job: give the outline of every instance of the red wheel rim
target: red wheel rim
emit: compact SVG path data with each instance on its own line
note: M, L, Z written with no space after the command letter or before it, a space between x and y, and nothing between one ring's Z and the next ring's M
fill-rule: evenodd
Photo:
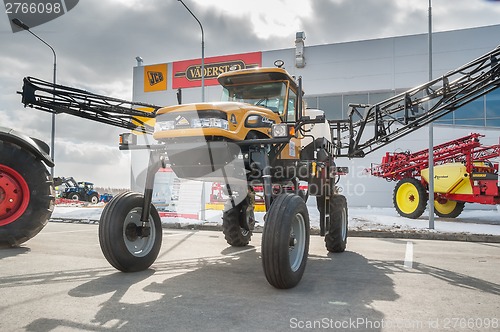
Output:
M19 173L13 169L4 165L0 165L0 226L3 226L13 222L19 218L26 210L29 204L30 198L30 191L27 183Z

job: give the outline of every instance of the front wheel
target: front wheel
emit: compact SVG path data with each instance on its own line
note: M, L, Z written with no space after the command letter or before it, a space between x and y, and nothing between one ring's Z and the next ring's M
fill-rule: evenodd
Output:
M161 221L157 211L152 204L148 220L150 221L143 226L141 220L141 216L144 197L141 194L132 192L124 192L116 197L107 204L102 213L99 225L99 240L102 252L110 264L117 269L124 272L132 272L145 270L151 266L158 256L162 241L162 236Z
M99 203L99 195L96 193L92 193L89 198L89 202L92 204L96 204Z
M394 190L393 197L393 203L399 215L407 218L416 219L420 217L423 213L425 211L427 199L427 194L425 188L419 180L412 178L404 178L398 182Z
M264 226L262 238L262 257L263 267L266 278L271 285L280 289L287 289L296 286L300 281L305 270L307 260L309 244L309 217L306 204L302 198L293 194L281 194L275 198L269 210Z

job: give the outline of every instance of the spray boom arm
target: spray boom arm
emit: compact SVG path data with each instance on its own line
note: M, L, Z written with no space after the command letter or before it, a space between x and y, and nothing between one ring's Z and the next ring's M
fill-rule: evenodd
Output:
M139 131L145 133L152 133L154 128L145 121L156 116L156 112L160 107L155 105L137 102L132 102L96 94L83 90L65 86L53 84L33 77L26 77L24 80L22 95L22 103L27 106L51 113L65 113L111 125L127 129Z
M363 104L350 104L349 120L330 121L332 132L336 138L337 156L362 157L442 117L451 112L496 89L500 86L500 45L490 52L436 79L373 105ZM367 132L368 124L373 125L372 133Z

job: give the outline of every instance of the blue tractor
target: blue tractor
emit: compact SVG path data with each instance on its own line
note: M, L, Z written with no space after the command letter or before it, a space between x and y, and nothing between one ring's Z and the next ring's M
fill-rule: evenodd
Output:
M57 186L64 184L65 188L61 194L61 197L73 200L91 202L89 203L96 204L99 202L99 196L98 192L93 189L93 183L82 181L84 182L78 182L72 177L65 178L64 176L59 178L55 178L54 181Z

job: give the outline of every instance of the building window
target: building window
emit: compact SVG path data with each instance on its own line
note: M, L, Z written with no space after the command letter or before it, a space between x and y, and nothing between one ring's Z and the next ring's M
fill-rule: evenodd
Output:
M491 92L485 96L485 104L486 122L486 126L500 127L500 89Z
M435 121L438 124L443 124L463 126L483 126L500 127L500 88L467 104L453 112L451 112ZM397 94L403 93L406 90L398 90L394 92L392 91L382 92L378 91L362 93L315 96L310 96L305 98L308 108L317 108L324 111L327 119L331 120L346 119L349 113L349 109L348 105L351 103L368 104L372 105L392 97Z
M318 97L318 108L324 111L326 119L336 120L345 118L343 111L342 101L343 97L342 95L334 95L330 96L322 96Z

